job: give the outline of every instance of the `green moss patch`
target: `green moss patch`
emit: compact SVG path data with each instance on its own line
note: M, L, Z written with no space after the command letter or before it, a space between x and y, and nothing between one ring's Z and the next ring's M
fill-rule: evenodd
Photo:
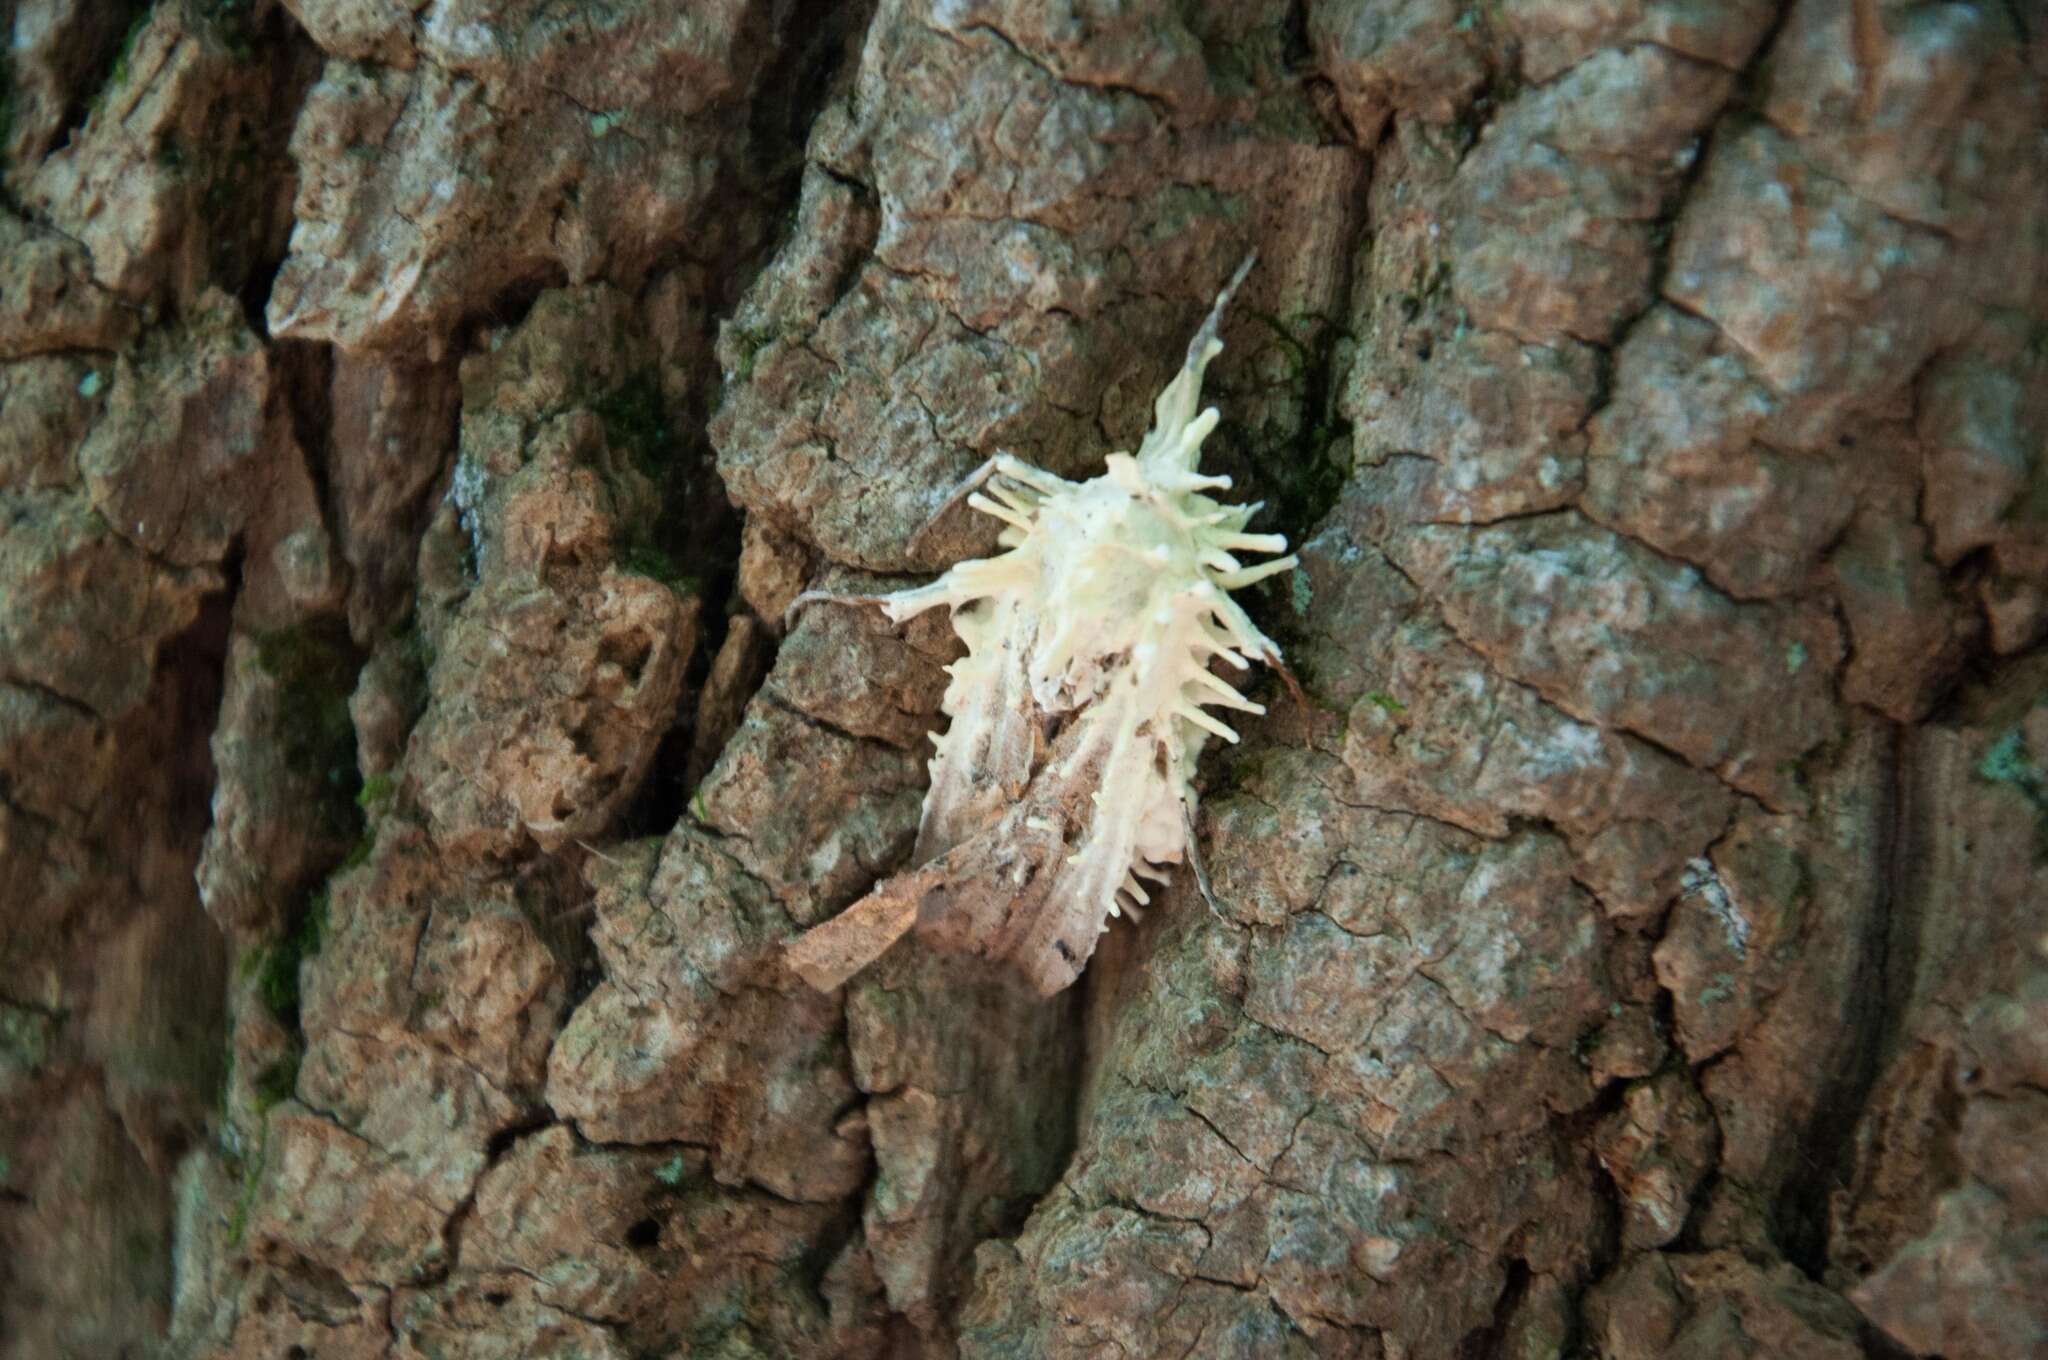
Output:
M245 977L255 977L258 995L280 1022L295 1031L300 1025L301 965L324 947L328 916L328 894L324 888L308 899L291 930L277 941L246 956L237 970Z
M1987 782L2009 786L2019 792L2033 806L2036 823L2036 858L2048 862L2048 781L2028 743L2022 728L2015 726L1995 739L1983 752L1975 768L1975 773Z
M255 636L257 665L278 683L276 735L287 767L294 775L318 787L322 823L340 839L352 841L361 833L363 811L356 804L362 785L357 763L355 728L348 704L362 662L342 624L337 621Z
M658 375L651 368L637 373L592 405L603 424L611 448L628 453L642 473L659 481L681 452L660 386Z

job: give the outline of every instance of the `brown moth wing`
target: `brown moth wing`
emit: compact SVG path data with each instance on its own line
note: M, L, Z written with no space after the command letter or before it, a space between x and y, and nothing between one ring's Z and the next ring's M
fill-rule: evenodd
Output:
M919 937L938 947L1012 963L1041 994L1050 995L1074 983L1094 952L1107 914L1133 863L1148 799L1121 799L1109 807L1095 801L1111 762L1140 762L1149 774L1153 769L1155 744L1144 729L1120 746L1110 736L1091 743L1089 737L1118 730L1127 717L1113 698L1085 710L1063 731L1025 796L974 835L925 868L943 874L943 881L928 882L916 929Z
M785 959L794 972L818 991L832 991L878 958L916 923L921 896L916 880L922 876L913 873L890 878L848 909L804 933L785 947Z
M929 943L951 952L1003 957L996 945L999 928L1011 917L1034 918L1057 874L1046 870L1064 859L1065 847L1059 826L1031 814L1032 801L1019 801L977 833L925 865L886 879L846 911L806 932L786 947L785 956L793 971L820 991L835 988L879 957L915 925Z
M1012 593L955 608L953 623L970 648L953 666L946 707L952 718L930 764L932 783L924 802L912 870L889 878L841 914L812 928L785 947L787 963L807 982L821 991L834 989L874 961L922 919L929 922L940 946L956 952L985 953L987 941L974 934L996 900L975 885L999 883L1036 834L1021 823L1041 746L1043 720L1032 698L1025 662L1036 634L1036 618ZM975 909L956 912L952 904L974 902Z
M865 967L913 927L933 947L1011 963L1044 996L1072 985L1094 952L1107 913L1133 864L1145 809L1156 804L1148 783L1166 781L1149 724L1130 729L1121 701L1112 697L1084 710L1063 730L1027 787L985 820L975 832L919 867L886 880L842 915L815 927L788 947L789 963L811 984L827 991ZM1101 807L1093 795L1107 783L1111 787L1142 791ZM1109 780L1111 764L1126 769L1125 780Z
M1015 922L1039 917L1068 852L1066 819L1048 784L1041 780L990 824L927 866L942 876L927 892L916 928L920 939L938 948L1000 960L1011 958L1010 937ZM1028 967L1024 970L1045 991L1038 977Z
M883 953L914 925L925 942L951 952L1014 960L1039 991L1049 994L1069 984L1093 947L1097 931L1092 923L1085 934L1085 949L1069 969L1054 949L1051 966L1016 954L1068 867L1070 843L1084 833L1092 807L1094 761L1081 770L1063 770L1057 754L1071 751L1072 729L1055 747L1055 759L1027 785L986 817L979 829L925 864L887 879L842 914L811 929L787 947L787 962L808 982L823 991L837 986Z
M1091 958L1117 896L1132 879L1145 818L1154 807L1178 803L1169 790L1149 724L1134 727L1119 698L1111 697L1090 708L1061 741L1086 742L1088 724L1098 723L1127 740L1106 739L1092 758L1078 764L1056 758L1041 777L1048 795L1059 798L1074 833L1051 864L1045 894L1027 911L1013 912L1002 926L989 952L1013 959L1044 995L1072 985ZM1097 791L1115 791L1115 796L1097 799Z

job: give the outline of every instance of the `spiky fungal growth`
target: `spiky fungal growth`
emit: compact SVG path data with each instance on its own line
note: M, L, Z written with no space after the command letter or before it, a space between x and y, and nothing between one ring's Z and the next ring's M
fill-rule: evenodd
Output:
M1242 671L1255 659L1278 665L1280 652L1228 593L1296 565L1292 555L1247 566L1237 555L1282 553L1284 537L1244 531L1258 505L1224 505L1209 496L1230 480L1199 472L1200 447L1219 419L1216 409L1197 410L1204 369L1223 346L1216 335L1223 307L1251 264L1249 259L1224 290L1190 346L1184 366L1156 400L1154 425L1136 454L1111 453L1103 475L1077 484L1002 455L969 482L968 504L1004 522L999 556L959 563L927 586L858 602L877 604L897 623L947 604L967 654L952 667L942 708L952 723L937 744L912 870L883 882L866 899L791 944L791 966L820 989L841 984L913 926L941 946L1013 961L1046 994L1073 983L1111 917L1149 902L1143 880L1159 881L1192 850L1195 765L1212 735L1234 742L1238 735L1208 709L1264 712L1211 669L1214 658Z

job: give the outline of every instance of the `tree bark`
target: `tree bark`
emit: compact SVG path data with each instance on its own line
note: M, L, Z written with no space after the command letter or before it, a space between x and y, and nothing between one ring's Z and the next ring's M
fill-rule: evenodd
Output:
M0 271L0 1357L1311 1356L2048 1355L2048 652L2048 20L2025 3L1882 0L1390 0L1049 6L1016 0L614 0L13 0ZM1206 456L1302 563L1241 595L1300 683L1255 682L1268 713L1201 766L1204 896L1185 870L1056 997L912 936L829 994L791 973L783 949L908 863L955 638L946 619L789 604L801 590L884 591L994 549L996 525L947 494L998 450L1076 479L1136 445L1215 290L1255 250L1205 394L1223 414Z

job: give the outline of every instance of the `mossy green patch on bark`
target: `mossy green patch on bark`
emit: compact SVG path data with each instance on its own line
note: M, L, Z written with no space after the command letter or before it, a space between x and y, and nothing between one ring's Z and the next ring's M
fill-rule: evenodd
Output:
M257 665L279 684L279 729L277 734L288 770L320 789L319 809L323 821L340 836L352 839L360 833L363 818L356 801L362 785L357 763L356 734L348 703L361 661L340 621L325 622L258 635L255 639Z
M277 941L247 953L237 968L241 976L254 978L259 996L281 1023L296 1031L300 1023L301 965L324 947L328 913L328 893L324 888L309 897L290 930Z
M2015 726L1997 737L1985 750L1975 766L1976 776L1988 782L2010 786L2019 792L2034 808L2036 827L2036 857L2048 862L2048 781L2028 743L2023 728Z
M650 369L638 372L592 404L604 427L607 441L614 450L628 453L641 473L659 482L682 450L667 409L657 373Z
M0 1083L32 1074L47 1062L59 1025L57 1017L32 1007L0 1003Z

